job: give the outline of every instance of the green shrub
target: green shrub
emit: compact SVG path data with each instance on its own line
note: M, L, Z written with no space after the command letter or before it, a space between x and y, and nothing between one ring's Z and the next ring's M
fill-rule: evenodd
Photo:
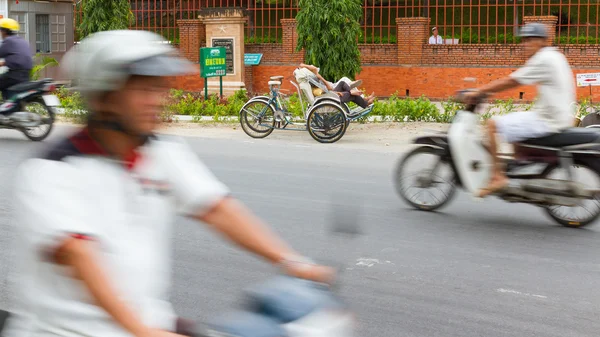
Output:
M84 101L79 92L71 91L65 87L61 87L55 92L61 103L61 105L64 110L64 115L69 119L79 123L82 123L86 121L88 117L88 112L86 107Z
M379 115L383 121L406 122L416 121L437 122L445 119L440 112L436 105L428 99L424 97L420 97L416 99L400 99L397 94L393 94L387 101L376 101L371 115Z
M380 121L397 122L425 122L450 123L457 112L464 108L464 104L458 102L452 97L442 102L440 108L424 96L417 98L400 98L396 92L386 100L379 100L374 103L374 110L368 115L360 118L355 121L363 124L376 115ZM185 92L181 90L171 90L165 102L165 109L161 116L163 122L172 122L175 115L183 115L192 116L192 120L198 122L204 117L212 117L216 121L222 121L224 117L230 117L237 116L242 107L250 98L245 90L238 91L233 95L227 98L220 98L216 95L211 95L206 100L203 93ZM72 92L65 88L59 88L57 94L65 111L66 117L81 123L87 119L87 111L79 92ZM501 115L515 111L529 111L534 103L524 104L515 104L513 99L507 100L495 100L480 114L482 122L496 115ZM282 99L293 116L302 119L303 115L303 110L298 94L294 92L290 95L286 95ZM591 108L600 109L600 105L592 105L588 99L583 99L578 106L578 115L583 118ZM357 106L351 102L347 104L351 110ZM307 103L303 102L306 108Z
M181 90L171 90L170 94L165 107L165 110L172 114L193 116L193 121L199 121L206 116L212 117L218 121L227 116L236 116L239 112L244 104L250 99L245 90L240 90L236 92L228 98L220 99L218 95L214 94L205 99L203 93L186 93Z
M47 56L43 56L39 53L35 53L34 60L39 59L41 59L40 62L34 65L30 72L30 77L32 81L34 81L39 80L40 74L45 68L50 67L54 67L59 65L58 61L54 58Z
M465 108L464 104L457 101L454 97L450 97L447 101L442 102L442 106L444 110L444 112L441 116L441 118L440 122L446 123L450 123L457 112Z

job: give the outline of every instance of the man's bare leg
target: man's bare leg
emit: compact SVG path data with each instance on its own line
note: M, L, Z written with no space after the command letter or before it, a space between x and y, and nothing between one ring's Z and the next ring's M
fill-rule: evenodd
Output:
M490 119L487 123L487 128L489 140L489 150L492 157L492 175L487 187L480 190L478 194L479 197L484 197L492 193L505 187L508 181L501 167L501 163L498 154L498 149L496 137L497 129L494 120Z

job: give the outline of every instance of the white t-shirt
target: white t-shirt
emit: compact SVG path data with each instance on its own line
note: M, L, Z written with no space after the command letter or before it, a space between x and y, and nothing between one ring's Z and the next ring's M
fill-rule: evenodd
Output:
M20 301L10 311L16 314L8 322L2 337L47 337L52 336L131 337L103 309L95 305L83 283L69 276L69 270L52 262L49 256L69 235L89 239L95 243L100 263L123 299L149 326L174 331L176 316L169 301L171 264L171 227L177 212L186 215L194 215L207 210L229 194L227 187L218 181L185 143L174 139L153 138L141 148L129 167L102 154L102 150L91 139L85 130L59 144L45 158L28 160L20 166L16 183L16 210L18 237L17 245L20 271L16 284Z
M443 44L443 39L439 34L436 39L436 37L432 35L429 39L429 44Z
M572 126L573 120L575 113L573 104L576 100L576 90L574 76L565 56L554 47L545 47L540 50L526 62L524 66L510 75L515 80L523 85L537 85L538 92L538 96L532 110L537 113L541 121L545 123L553 132L557 132L568 127Z

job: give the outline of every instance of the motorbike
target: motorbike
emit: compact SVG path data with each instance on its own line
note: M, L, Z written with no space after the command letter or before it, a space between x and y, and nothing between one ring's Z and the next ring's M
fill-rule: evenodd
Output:
M49 78L37 81L21 83L11 87L7 90L14 94L10 98L0 104L0 129L12 129L20 131L29 139L33 141L42 141L49 135L53 127L56 113L55 108L61 105L58 97L51 93L55 91L56 87L52 79Z
M355 324L353 315L348 306L327 286L317 283L290 277L280 276L248 288L245 292L246 300L240 309L231 311L218 316L204 324L201 329L194 325L189 325L177 332L190 337L353 337ZM9 319L9 312L0 310L0 334L5 321Z
M509 182L507 186L492 195L511 203L522 203L541 207L555 222L567 227L582 227L593 223L600 214L600 131L596 128L582 128L572 127L555 134L539 138L531 139L515 144L513 153L502 153L501 157ZM396 191L404 201L419 210L434 211L447 204L453 197L457 188L461 188L474 195L489 182L492 171L492 155L482 139L481 124L477 110L485 98L483 97L456 113L448 131L416 138L412 143L419 145L399 160L394 173L394 182ZM408 174L408 162L416 158L420 166L415 174ZM433 159L433 163L424 169L422 155L430 155ZM425 196L433 196L436 190L444 192L439 196L425 200ZM459 91L459 98L468 91ZM595 186L591 186L594 180L598 182ZM574 215L578 211L584 215ZM583 176L583 181L577 181Z
M246 292L246 301L240 309L228 313L208 322L207 328L200 332L200 336L205 337L348 337L354 336L354 317L347 305L340 300L328 287L312 282L288 277L279 277L250 288Z
M354 312L338 293L340 285L339 276L336 283L329 285L288 276L280 275L249 287L244 291L245 299L239 308L216 316L199 327L189 321L181 320L177 322L177 333L192 337L355 337L356 320ZM333 225L329 233L339 237L341 243L347 246L350 241L362 234L357 222L358 214L356 208L337 204L333 213ZM0 310L0 337L4 323L10 318L10 312ZM338 276L346 269L343 262L337 262Z

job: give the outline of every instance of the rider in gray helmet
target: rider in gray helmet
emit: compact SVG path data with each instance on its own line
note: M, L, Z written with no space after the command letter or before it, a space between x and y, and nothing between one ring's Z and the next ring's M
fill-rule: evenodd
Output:
M503 189L508 182L505 172L498 157L496 135L501 135L506 142L514 144L529 139L542 137L559 132L573 125L575 113L574 109L576 98L574 76L566 57L554 47L548 45L548 33L545 25L538 23L531 23L523 26L520 32L524 54L528 59L524 66L506 77L492 82L467 95L467 101L471 102L482 95L488 95L515 88L524 85L536 85L538 96L533 107L530 111L516 112L501 116L496 116L487 121L487 129L490 145L490 151L494 158L493 174L488 185L480 191L479 196L483 197Z

